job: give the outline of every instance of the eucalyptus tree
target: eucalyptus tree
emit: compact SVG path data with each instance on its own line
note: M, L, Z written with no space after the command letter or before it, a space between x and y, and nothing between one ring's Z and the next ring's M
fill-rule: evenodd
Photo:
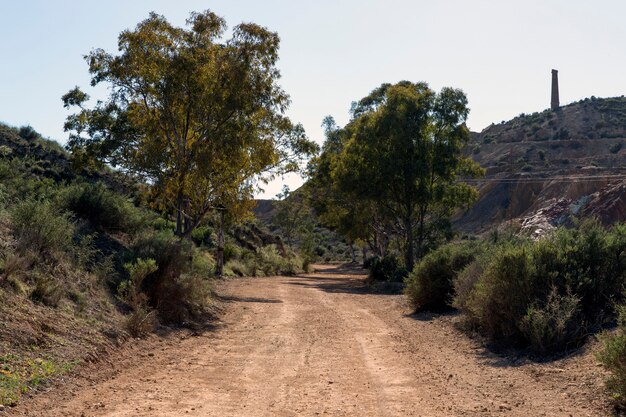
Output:
M461 90L444 87L439 94L430 89L427 84L403 81L393 85L385 83L352 106L352 119L348 126L348 136L333 166L331 175L339 190L356 200L373 204L376 208L375 213L391 222L403 241L405 267L412 269L416 253L418 257L424 255L429 228L442 224L441 220L449 218L455 210L474 201L477 196L476 189L458 179L465 177L474 177L482 174L482 169L461 151L469 139L469 131L465 124L468 115L467 98Z
M176 216L176 235L188 237L209 211L216 207L242 208L260 185L279 174L300 170L304 160L317 151L317 145L308 140L301 125L293 124L284 114L290 99L278 84L280 74L277 68L279 38L277 34L253 23L243 23L234 27L230 38L224 39L226 24L224 19L209 11L191 14L184 27L174 27L162 16L152 13L133 30L125 30L119 35L117 55L97 48L86 56L93 86L105 83L110 92L108 99L87 108L89 96L77 87L63 96L64 106L79 106L79 112L68 117L64 128L70 133L68 146L78 163L109 164L144 177L161 203Z
M303 186L309 199L309 203L314 209L322 224L344 236L351 246L357 242L363 242L369 246L375 254L381 257L385 255L389 242L389 228L384 219L380 216L374 204L354 194L353 190L341 188L342 184L336 181L335 174L336 168L343 150L352 133L352 123L348 124L341 129L330 115L323 120L322 126L326 137L321 154L309 161L310 180Z

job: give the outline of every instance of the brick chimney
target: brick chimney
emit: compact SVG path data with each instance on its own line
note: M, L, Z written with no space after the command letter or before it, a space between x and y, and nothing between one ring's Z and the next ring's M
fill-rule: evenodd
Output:
M554 69L552 69L552 77L551 100L551 110L555 111L559 109L560 105L559 100L558 75L558 71Z

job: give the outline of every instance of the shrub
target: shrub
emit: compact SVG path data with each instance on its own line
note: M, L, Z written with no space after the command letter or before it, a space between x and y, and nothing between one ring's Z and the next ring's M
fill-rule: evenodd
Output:
M158 270L158 268L154 259L137 259L134 263L126 263L125 267L129 274L129 279L119 284L118 291L118 296L123 301L132 307L132 311L127 317L125 326L128 332L134 337L142 337L153 330L155 323L155 316L154 311L148 305L148 301L146 295L141 292L142 285L147 276Z
M471 322L475 323L487 335L495 339L503 339L509 341L515 341L519 339L519 332L518 325L533 300L537 285L532 262L528 245L513 245L507 242L496 249L491 260L487 264L482 274L476 283L464 305L465 311Z
M139 258L134 262L125 264L125 268L129 274L129 279L122 282L118 287L118 295L122 301L128 304L134 309L136 309L146 304L146 296L141 291L143 282L148 275L158 270L158 267L153 259L143 259Z
M495 243L495 247L489 250L493 255L489 258L482 256L460 273L454 283L456 294L453 304L464 312L470 323L495 340L528 344L541 354L559 351L580 344L590 329L599 328L607 317L611 316L614 304L623 300L622 289L626 267L626 226L619 225L608 231L597 220L587 220L571 229L562 228L538 241L507 240Z
M367 269L370 269L375 261L379 261L379 257L375 256L370 257L366 258L365 258L363 262L363 267Z
M175 224L173 221L166 219L162 217L155 217L149 224L150 227L156 230L162 231L165 230L174 230L175 228Z
M57 210L47 201L38 201L29 199L16 205L11 214L13 226L19 246L22 250L29 250L50 255L69 251L72 246L72 239L74 232L74 225L67 213Z
M582 341L585 333L583 324L580 317L580 299L570 294L560 295L554 287L543 305L536 305L529 307L525 316L521 319L520 330L535 351L543 355L554 352L564 350L569 346L575 345Z
M33 140L38 139L41 137L39 133L33 128L30 126L22 126L21 128L20 126L18 133L21 138L30 141L35 141Z
M235 245L230 243L226 243L224 246L224 253L223 251L224 262L226 263L231 260L235 259L239 259L242 255L242 251L243 252L241 248Z
M92 184L84 183L82 184L73 184L61 192L60 197L60 203L63 208L73 213L78 217L88 220L94 227L108 231L120 231L129 233L137 230L141 225L143 221L140 210L133 205L130 201L121 195L110 190L102 183Z
M281 274L288 275L295 275L307 271L308 265L305 269L305 260L300 256L296 254L290 254L284 259L283 264L281 268Z
M463 311L468 311L469 307L468 303L471 299L471 295L477 283L483 274L489 259L488 255L484 254L477 256L475 260L469 264L462 270L457 275L453 283L454 289L454 296L452 302L452 306Z
M148 275L142 282L142 292L146 295L149 306L156 309L161 320L166 323L181 324L203 312L204 306L199 301L206 292L208 284L208 276L198 276L193 267L202 269L201 265L202 261L197 260L194 265L194 253L191 242L176 238L171 231L161 231L159 232L144 232L136 240L133 245L133 251L136 258L150 258L155 260L158 270Z
M618 143L611 144L609 148L610 152L614 154L618 153L622 148L623 147L623 143L621 142L616 142Z
M224 268L224 276L250 276L254 275L254 266L247 263L241 260L237 259L232 259L225 263Z
M407 285L405 292L412 306L417 310L441 310L450 306L455 280L458 273L476 258L477 245L469 243L454 243L443 246L425 256L415 267L405 280Z
M194 229L191 236L193 241L199 246L204 245L210 247L214 245L215 238L213 229L208 226L202 226Z
M626 247L626 228L621 226L616 227L609 231L602 226L597 220L586 220L575 228L570 229L560 228L550 243L558 249L557 257L560 261L552 266L552 272L557 278L557 284L562 292L567 288L580 298L582 311L586 317L601 320L603 312L621 297L626 261L624 254Z
M53 307L57 307L63 297L64 293L63 287L54 277L37 273L35 277L35 285L29 297L34 301L39 302L47 306Z
M602 344L602 349L595 355L600 362L611 374L606 381L606 388L610 393L615 404L619 408L626 409L626 306L619 306L618 330L614 333L606 332L602 333L599 338Z
M284 260L278 251L275 245L268 245L257 249L256 256L257 261L256 264L257 268L266 276L278 275L283 270Z
M368 281L373 282L378 281L401 282L407 274L407 272L405 268L401 266L397 258L391 255L387 255L382 258L375 257L370 261L369 270Z
M214 276L216 264L215 260L211 254L205 250L195 248L193 251L191 265L191 270L190 272L194 275L201 277L206 278Z

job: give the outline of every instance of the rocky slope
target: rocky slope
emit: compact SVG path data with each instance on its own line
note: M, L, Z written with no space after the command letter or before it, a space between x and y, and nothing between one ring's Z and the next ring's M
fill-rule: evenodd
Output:
M556 203L567 206L567 212L574 214L581 213L599 216L605 223L625 220L626 206L622 200L623 183L626 177L626 97L599 99L593 97L563 107L557 111L548 110L530 115L521 115L510 121L491 125L479 133L473 133L468 153L487 170L486 178L476 182L480 193L479 201L468 211L457 216L456 224L459 229L466 232L481 232L504 221L519 218L524 219L532 217L539 211L550 212L549 208Z

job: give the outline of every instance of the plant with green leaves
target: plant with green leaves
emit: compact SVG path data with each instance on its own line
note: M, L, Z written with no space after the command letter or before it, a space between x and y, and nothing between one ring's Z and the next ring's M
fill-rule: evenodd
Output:
M609 391L616 406L622 410L626 409L626 306L620 305L618 308L618 321L619 327L617 331L613 332L605 332L601 334L599 338L602 344L602 349L596 353L596 357L605 368L610 372L610 376L606 379L606 388Z
M351 123L342 128L338 126L332 116L327 116L322 123L326 138L321 154L309 162L310 179L302 188L307 197L308 203L315 211L323 225L336 231L347 239L349 243L364 242L374 252L375 256L384 257L387 253L391 231L390 223L378 211L375 204L370 201L355 196L352 190L342 188L333 175L346 144L351 136Z
M277 83L280 74L277 68L279 35L255 24L243 23L233 27L231 39L223 40L226 24L224 19L209 11L191 14L184 28L172 26L163 16L153 13L133 30L126 30L119 35L117 56L97 48L86 56L92 78L91 85L107 84L111 92L109 99L90 109L84 106L89 97L77 87L63 96L65 107L78 106L81 111L68 117L64 128L71 133L67 144L76 162L84 164L107 163L144 177L150 183L159 206L173 213L176 219L176 235L187 238L211 209L219 205L234 210L242 209L260 184L278 174L299 170L304 159L317 151L317 145L308 140L301 125L294 125L284 114L290 99Z
M473 178L484 174L480 166L461 153L469 138L469 131L465 124L469 112L465 94L459 89L445 88L437 94L425 84L402 81L394 85L384 84L353 105L348 138L330 174L340 189L357 200L373 203L376 208L376 213L387 220L402 239L405 265L410 271L413 267L415 255L421 258L427 250L429 241L446 226L447 220L456 209L470 204L478 197L475 188L459 180L463 178Z

